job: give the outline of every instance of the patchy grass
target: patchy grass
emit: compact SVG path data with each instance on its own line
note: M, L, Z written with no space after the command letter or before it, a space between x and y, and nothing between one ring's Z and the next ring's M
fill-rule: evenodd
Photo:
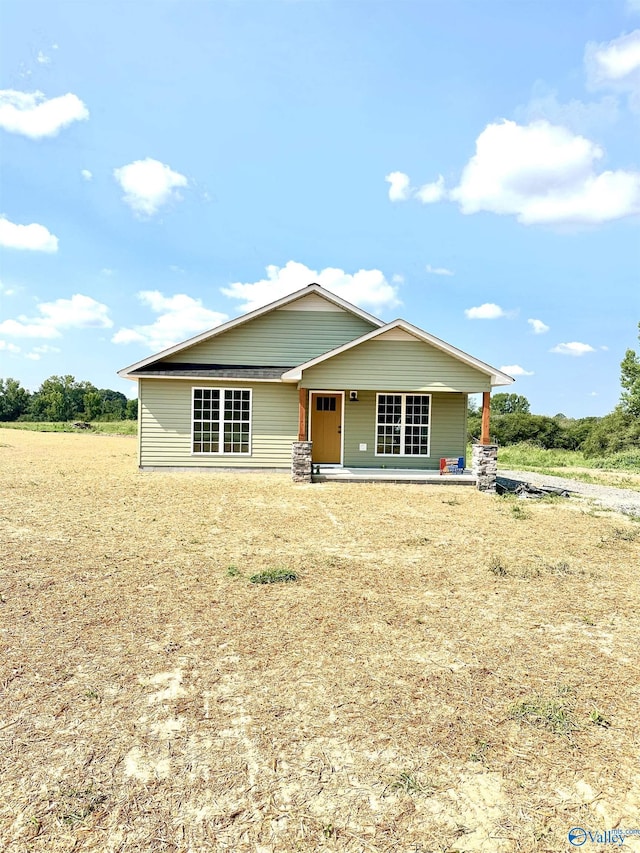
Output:
M400 773L392 779L386 787L386 792L401 792L413 795L418 794L423 794L430 795L434 793L435 787L433 784L420 781L419 777L413 771L405 771Z
M546 567L549 572L553 574L562 575L569 575L573 573L570 564L565 560L561 560L554 563L548 564Z
M529 519L532 515L521 505L523 504L511 504L511 515L514 519L519 520L525 520Z
M543 468L549 469L590 467L590 461L581 452L558 449L544 449L533 444L523 442L514 445L500 446L499 451L499 462L502 467L515 469L536 470Z
M263 584L284 583L296 581L298 577L297 573L293 571L284 569L277 568L275 569L268 569L250 577L250 582L256 584Z
M72 425L78 421L64 422L17 422L4 422L0 425L2 429L22 430L40 432L49 432L78 433L82 431ZM98 421L91 422L91 432L101 435L137 435L137 420L132 420L102 422Z
M73 827L84 822L86 818L106 804L108 798L105 794L95 791L92 784L83 789L77 789L62 787L60 793L60 798L57 815L62 824Z
M635 827L640 809L640 777L632 744L637 740L640 627L634 603L640 599L640 540L627 536L639 525L576 512L573 498L553 505L530 501L526 522L511 520L509 503L467 487L336 483L296 487L287 476L138 472L134 439L0 430L0 804L0 848L11 853L223 851L283 853L402 853L413 850L521 853L566 850L568 827ZM305 579L260 591L248 579L280 565Z
M589 719L592 724L605 728L609 728L611 726L611 722L596 708L591 710L589 715Z
M488 567L490 572L499 577L506 577L509 573L508 567L504 559L499 556L493 556L489 561Z
M610 536L611 540L627 542L634 542L640 539L640 528L628 527L615 527Z
M539 696L523 700L513 705L510 709L510 718L528 723L535 726L541 726L556 734L566 735L578 728L571 711L566 702L557 698L546 698Z
M579 451L572 451L557 449L547 450L525 442L498 448L498 463L500 468L505 469L520 470L573 479L588 483L636 490L640 490L640 452L630 452L615 454L609 457L593 458L586 457Z

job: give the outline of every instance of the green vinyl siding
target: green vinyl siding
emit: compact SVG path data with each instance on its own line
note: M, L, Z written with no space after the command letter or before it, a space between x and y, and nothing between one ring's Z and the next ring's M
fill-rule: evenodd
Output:
M291 462L292 442L297 441L298 421L298 392L295 385L267 383L235 383L157 379L142 379L139 384L140 412L140 466L145 467L211 467L290 468ZM251 455L223 455L193 454L191 446L192 424L192 388L252 388Z
M373 330L375 326L362 318L345 311L314 311L276 310L234 328L218 336L167 357L163 361L176 363L229 364L252 366L294 366L314 358L344 344Z
M304 371L301 383L302 387L329 390L377 390L389 388L397 392L409 391L420 392L450 391L473 393L490 390L490 376L466 364L427 343L420 341L377 340L372 339Z
M466 455L466 423L467 395L460 393L432 393L431 398L430 423L430 456L376 456L376 391L359 391L357 403L346 400L344 418L344 465L348 467L377 467L417 469L438 469L440 457L458 457ZM393 388L379 393L398 393L398 389ZM359 449L360 443L368 445L366 452Z

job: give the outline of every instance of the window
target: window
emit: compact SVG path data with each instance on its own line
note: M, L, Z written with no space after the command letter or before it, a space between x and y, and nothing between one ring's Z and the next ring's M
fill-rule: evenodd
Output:
M251 418L251 389L229 389L193 388L193 432L192 449L193 453L232 454L250 454Z
M336 396L316 396L316 411L336 411Z
M429 456L430 395L396 394L377 394L376 455L421 456Z

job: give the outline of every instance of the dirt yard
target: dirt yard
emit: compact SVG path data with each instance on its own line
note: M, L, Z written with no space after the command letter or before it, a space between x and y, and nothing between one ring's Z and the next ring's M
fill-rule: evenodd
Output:
M468 487L359 484L293 485L286 475L143 474L136 469L136 438L0 431L0 849L3 853L80 851L261 853L483 851L567 851L569 830L640 829L640 523L566 500L533 503L483 495ZM259 585L249 581L256 572L280 568L298 573L296 582ZM640 836L626 838L623 849L640 851ZM587 841L584 851L611 850L611 846Z

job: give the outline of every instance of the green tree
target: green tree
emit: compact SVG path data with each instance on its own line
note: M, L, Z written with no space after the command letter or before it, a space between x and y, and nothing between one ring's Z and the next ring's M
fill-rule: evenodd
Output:
M491 398L491 412L497 414L508 414L523 413L528 414L530 411L530 404L526 397L513 393L498 393Z
M123 393L109 389L100 389L99 393L102 399L102 415L101 420L120 420L125 419L126 415L127 398Z
M138 399L129 399L126 405L125 418L132 420L137 420L138 416Z
M621 406L624 411L636 418L640 418L640 359L634 350L628 349L621 363L621 377L620 382L623 389L621 396ZM640 342L640 322L638 326L639 333L638 337Z
M103 399L101 395L98 391L93 390L85 392L83 399L83 416L86 421L92 421L97 419L102 414L103 408Z
M31 393L22 387L19 381L12 378L7 378L6 380L0 379L0 421L14 421L27 411Z
M83 381L78 383L72 375L59 376L53 375L44 381L38 390L31 398L29 412L35 420L68 421L79 417L84 411L84 398L86 393L98 390L89 382Z
M640 418L636 417L618 405L615 410L598 421L584 441L581 449L587 457L606 456L616 453L632 450L637 450L640 445Z

